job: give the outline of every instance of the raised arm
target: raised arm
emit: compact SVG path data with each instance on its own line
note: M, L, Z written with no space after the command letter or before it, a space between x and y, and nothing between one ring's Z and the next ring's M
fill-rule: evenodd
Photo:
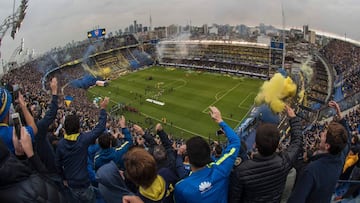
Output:
M240 148L240 139L239 137L230 126L227 125L223 120L220 112L216 107L212 106L211 108L210 106L210 115L215 122L221 127L225 134L228 139L228 144L224 151L223 155L221 157L215 164L221 166L218 169L224 177L228 177L232 169Z
M29 111L27 107L26 103L22 94L19 91L18 96L18 100L21 110L22 111L27 125L32 127L34 135L36 135L38 131L38 130L33 117Z
M51 79L50 86L52 95L52 99L51 101L49 110L46 113L44 117L36 123L37 128L39 133L38 132L38 136L42 136L42 138L45 138L46 137L46 133L48 129L48 128L54 121L56 117L58 108L58 98L57 91L58 87L57 83L57 79L55 77Z
M330 106L328 107L334 108L336 112L336 120L345 128L347 135L347 141L346 145L343 150L342 150L340 155L342 160L344 162L347 155L350 149L351 138L350 129L347 121L343 118L340 107L337 102L333 101L330 101L328 105Z
M29 161L29 162L36 171L42 174L49 172L41 161L39 157L35 154L33 149L32 142L31 138L27 131L25 127L22 127L21 130L21 137L20 141L22 148L26 155Z
M115 148L115 163L121 165L119 166L124 167L123 164L122 157L128 150L133 144L133 140L129 130L126 126L126 121L124 116L121 116L120 120L119 118L119 124L122 130L122 134L123 132L125 142L120 146Z
M148 147L152 149L155 145L157 145L155 141L151 135L144 132L142 128L138 125L135 124L133 127L136 134L137 135L143 136L141 137L144 138L145 142L149 145Z
M106 128L106 124L107 118L106 108L109 102L109 98L105 96L104 100L101 101L100 106L100 113L98 123L94 128L92 131L88 132L86 136L84 136L85 143L86 142L89 146L92 142L93 144L97 138L104 132Z
M161 124L159 123L158 123L155 128L157 133L159 136L162 144L166 151L167 155L167 160L169 164L169 168L170 167L176 170L176 156L173 147L172 147L170 139L169 139L167 134L164 130Z
M155 128L157 133L159 136L162 144L166 151L167 150L172 149L171 143L170 139L169 139L167 134L164 130L161 124L159 123L158 123Z
M291 138L289 147L285 150L285 155L289 162L289 167L293 166L292 165L296 160L300 153L302 149L303 143L303 137L301 129L301 118L297 117L293 109L287 105L286 104L285 109L289 118L290 128L290 134Z

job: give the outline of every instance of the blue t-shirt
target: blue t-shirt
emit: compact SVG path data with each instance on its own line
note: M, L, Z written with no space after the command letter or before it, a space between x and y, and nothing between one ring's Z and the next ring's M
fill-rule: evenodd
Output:
M0 137L6 145L10 151L14 154L15 154L15 150L12 139L13 133L13 126L4 125L0 125ZM33 143L35 138L33 130L31 126L25 126L26 129L30 135L32 140Z

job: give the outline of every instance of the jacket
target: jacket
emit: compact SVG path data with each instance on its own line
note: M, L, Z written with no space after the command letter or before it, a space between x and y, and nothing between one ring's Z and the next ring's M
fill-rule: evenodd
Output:
M94 162L95 170L97 170L103 165L111 161L114 161L120 168L124 168L124 164L122 158L123 156L133 144L133 140L128 128L123 128L122 131L125 137L125 142L120 146L115 148L111 147L107 149L102 149L97 153L96 154L94 158Z
M224 121L218 124L224 131L229 141L229 142L222 156L217 162L213 162L209 164L203 168L195 172L193 172L187 177L181 181L177 183L175 187L174 198L176 203L188 203L192 202L196 203L200 202L215 203L226 203L228 199L223 196L228 194L229 176L232 169L240 147L240 138L235 133Z
M176 175L171 169L167 168L162 168L158 170L158 174L156 178L153 182L148 188L144 188L140 187L136 195L140 197L144 202L145 203L172 203L174 202L173 195L174 190L174 186L178 179Z
M319 154L314 156L310 159L310 162L304 170L291 195L288 200L289 203L298 202L308 202L327 203L331 201L332 194L335 190L336 184L343 169L344 162L350 148L351 136L348 136L347 144L344 148L339 154L335 155L328 153ZM340 122L345 128L349 132L348 124L344 118Z
M300 118L296 117L290 119L291 133L291 141L289 147L284 151L280 153L275 153L269 156L262 156L259 154L254 155L253 159L246 160L234 169L231 179L229 197L229 202L235 203L236 202L280 202L281 196L285 186L287 176L299 154L302 149L302 139Z
M123 179L120 175L119 170L115 163L112 161L108 162L110 163L105 164L98 169L96 173L96 179L98 183L98 187L101 194L107 203L117 203L122 200L123 195L133 195L127 187L124 180Z
M68 182L69 187L74 188L87 188L90 184L89 175L87 169L87 161L88 159L87 154L89 145L95 142L96 139L103 133L105 129L107 116L106 112L103 108L100 112L99 119L98 123L92 131L86 132L82 132L78 134L74 134L69 136L66 136L59 141L58 146L56 152L56 166L59 171L62 178Z
M47 134L49 126L53 123L55 119L57 114L58 104L58 96L56 95L52 95L52 99L51 101L49 110L46 112L45 117L35 123L38 129L38 133L35 137L35 144L34 149L37 153L49 172L54 173L58 172L57 171L55 161L55 153L53 148L48 139Z
M48 202L61 203L66 202L65 198L61 194L58 189L49 179L44 176L38 174L25 165L20 161L12 154L9 151L2 141L0 139L0 152L1 156L0 161L0 202L13 203L25 203L32 202L37 203ZM41 164L39 165L40 158L34 156L29 159L29 164L32 164L36 170L42 171L46 167L41 168Z

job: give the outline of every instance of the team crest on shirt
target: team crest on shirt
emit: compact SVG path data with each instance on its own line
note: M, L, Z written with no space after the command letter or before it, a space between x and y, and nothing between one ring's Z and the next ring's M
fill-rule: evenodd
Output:
M207 191L212 188L212 186L211 182L205 181L203 182L201 182L199 186L199 191L202 193Z

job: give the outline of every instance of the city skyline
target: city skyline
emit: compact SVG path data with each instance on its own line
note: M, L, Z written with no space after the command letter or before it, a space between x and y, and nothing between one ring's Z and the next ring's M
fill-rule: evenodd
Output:
M21 38L25 38L25 48L34 49L38 55L54 47L61 47L72 41L86 40L86 33L97 26L106 28L107 33L122 29L130 25L135 20L145 26L149 26L150 12L152 17L152 26L167 26L172 24L183 25L190 24L194 26L209 25L213 23L235 25L244 24L248 26L255 26L261 23L274 26L282 29L281 1L267 1L261 0L245 1L229 0L225 3L214 0L181 1L177 0L171 0L164 2L159 0L117 1L113 0L101 1L86 1L82 0L72 1L68 0L50 1L30 0L28 4L27 13L19 31L17 32L14 41L10 36L11 29L7 31L0 48L1 54L1 59L7 61L16 47L20 45ZM283 2L286 28L294 27L300 28L305 24L309 25L310 29L332 33L350 38L360 41L360 29L356 25L359 16L360 4L353 0L302 0L289 0ZM13 0L5 0L0 3L0 16L2 21L13 12ZM17 0L16 7L21 3Z

